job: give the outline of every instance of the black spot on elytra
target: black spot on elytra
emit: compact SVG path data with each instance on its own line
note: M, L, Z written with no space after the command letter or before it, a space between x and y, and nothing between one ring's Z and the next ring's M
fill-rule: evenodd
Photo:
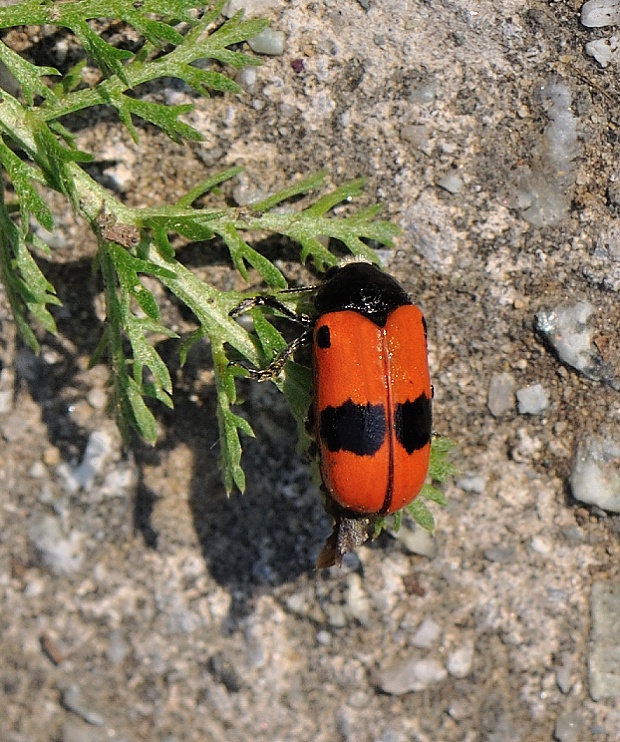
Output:
M375 454L381 447L386 437L386 417L384 405L358 405L349 400L337 407L326 407L320 414L319 436L330 452L348 451L361 456Z
M331 344L331 340L329 327L326 325L322 325L318 330L316 334L316 343L319 348L324 349L330 348Z
M395 426L396 438L409 454L424 447L430 442L432 424L431 401L425 394L421 394L415 401L407 401L396 406L394 422Z

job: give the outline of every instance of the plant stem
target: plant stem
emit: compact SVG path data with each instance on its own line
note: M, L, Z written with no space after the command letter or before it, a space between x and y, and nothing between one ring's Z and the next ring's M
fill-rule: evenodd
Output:
M114 395L113 405L119 425L123 433L128 433L126 428L129 410L125 409L122 396L118 391L126 388L129 384L129 376L126 359L123 350L123 319L117 291L117 278L115 265L105 240L99 239L99 264L103 281L107 318L106 316L107 350L108 362L112 371Z

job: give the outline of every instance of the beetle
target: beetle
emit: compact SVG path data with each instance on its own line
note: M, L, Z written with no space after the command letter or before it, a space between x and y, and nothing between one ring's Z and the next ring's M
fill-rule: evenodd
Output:
M427 359L427 330L423 314L398 282L374 264L363 262L349 262L329 270L315 292L312 316L297 315L273 297L265 296L248 299L233 311L232 315L256 305L269 305L305 326L304 332L288 346L264 369L246 369L249 376L260 381L278 376L286 362L301 345L312 342L313 398L309 417L309 426L315 437L327 508L337 522L333 534L318 560L321 567L340 562L343 553L366 540L369 525L379 517L396 512L407 505L419 494L427 475L430 455L432 419L431 406L433 394Z

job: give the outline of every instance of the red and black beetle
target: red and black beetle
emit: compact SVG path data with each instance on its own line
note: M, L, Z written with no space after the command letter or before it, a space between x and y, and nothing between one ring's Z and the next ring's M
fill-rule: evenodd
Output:
M314 315L298 317L272 297L257 297L243 303L234 313L260 303L275 307L306 325L307 329L264 370L247 370L251 377L261 380L275 377L298 347L306 342L312 342L313 394L310 422L316 440L321 475L327 498L327 508L337 521L334 532L319 559L320 568L339 562L344 552L365 541L372 518L396 512L410 503L419 493L427 476L431 444L431 403L433 394L427 362L426 324L422 313L398 282L370 262L351 262L329 270L314 294Z

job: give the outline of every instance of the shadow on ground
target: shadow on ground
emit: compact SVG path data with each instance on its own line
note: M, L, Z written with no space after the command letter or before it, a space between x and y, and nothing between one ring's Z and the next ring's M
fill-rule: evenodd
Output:
M212 576L234 597L230 618L238 618L250 610L254 595L272 586L295 580L299 574L313 569L317 553L330 531L329 520L322 510L318 489L312 482L310 468L296 450L297 435L294 421L281 395L273 387L240 380L240 392L247 400L241 409L257 431L257 439L244 439L244 467L247 478L247 491L226 496L217 464L219 449L214 387L198 379L210 370L211 358L207 343L195 346L182 370L178 362L178 341L166 340L157 346L175 381L174 411L155 404L152 408L164 433L155 449L134 438L129 446L138 468L138 483L133 511L134 532L141 534L147 548L156 549L163 547L152 517L159 495L145 484L144 466L158 466L170 452L183 444L189 451L187 458L193 468L190 479L189 505L204 561ZM51 444L57 446L66 460L80 459L90 434L71 417L72 403L88 394L88 374L84 375L84 360L94 352L103 327L94 308L101 287L97 276L93 276L90 259L61 264L42 264L42 269L58 289L63 306L57 316L59 337L45 336L43 350L53 351L57 361L50 365L33 357L36 371L26 378L32 397L41 405ZM189 254L190 263L198 258Z

